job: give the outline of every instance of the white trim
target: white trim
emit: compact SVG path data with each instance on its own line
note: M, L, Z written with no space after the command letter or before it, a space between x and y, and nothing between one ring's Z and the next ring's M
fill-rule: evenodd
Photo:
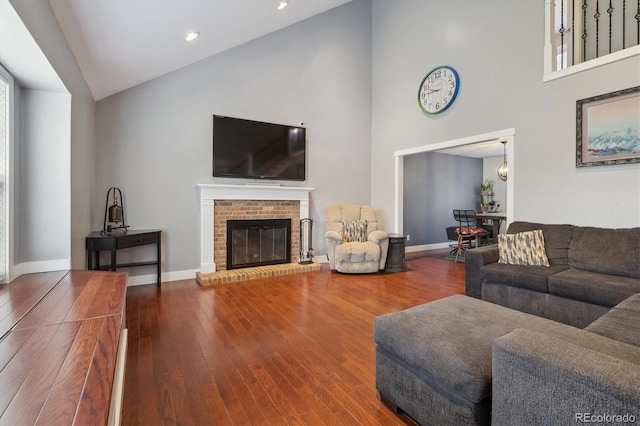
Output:
M200 223L200 273L211 273L216 271L214 259L214 227L213 223L214 211L215 200L275 200L300 201L300 219L309 218L309 197L314 188L308 187L289 187L269 185L230 185L208 184L196 184L199 199Z
M395 164L394 181L395 185L394 194L394 233L400 233L403 228L403 179L403 158L399 156L394 157Z
M556 67L556 49L553 42L554 38L554 23L552 20L554 16L552 12L552 0L545 0L545 21L544 44L543 52L544 58L544 75L551 74Z
M412 246L407 246L405 250L407 252L414 252L425 251L436 250L445 248L449 248L451 244L457 244L457 241L448 241L450 242L437 243L420 245Z
M71 270L71 259L59 259L57 260L53 260L29 262L22 263L14 265L12 273L16 274L10 277L11 281L24 274L38 273L45 272L65 270Z
M161 273L161 281L162 283L166 282L184 280L195 279L196 275L200 270L194 269L192 270L188 270L164 272ZM127 285L128 287L151 284L157 284L157 274L146 274L144 275L128 276L128 280ZM120 272L125 271L123 268L117 271Z
M515 175L512 171L516 170L514 150L515 134L515 128L510 128L502 130L438 143L436 143L413 148L395 151L394 156L396 157L395 166L394 198L395 202L394 211L395 212L394 223L395 232L403 234L402 214L403 196L402 192L403 180L402 167L403 169L403 161L402 157L410 155L439 150L456 146L466 145L500 139L507 141L506 147L507 163L509 167L509 173L507 183L507 223L511 223L514 219L514 201Z
M547 82L574 74L608 64L621 60L640 55L640 45L636 45L636 46L628 48L578 64L571 66L567 68L549 73L545 73L543 77L543 82Z
M5 241L0 243L4 243L4 248L5 266L4 271L0 271L5 279L4 282L11 282L15 273L13 263L14 258L13 254L14 238L13 226L14 220L14 194L13 190L14 174L14 158L15 136L14 128L15 116L15 84L13 76L0 64L0 78L8 84L8 102L6 106L7 113L5 118L6 122L7 139L5 149L5 174L3 183L5 190L5 219L3 225L5 228Z
M451 147L489 141L515 135L515 129L512 128L502 130L458 139L432 144L401 150L395 151L393 156L403 156L438 150Z
M124 389L126 362L126 358L128 343L128 329L124 328L124 324L121 324L122 328L120 334L118 344L115 369L111 396L111 400L107 424L110 426L121 425Z

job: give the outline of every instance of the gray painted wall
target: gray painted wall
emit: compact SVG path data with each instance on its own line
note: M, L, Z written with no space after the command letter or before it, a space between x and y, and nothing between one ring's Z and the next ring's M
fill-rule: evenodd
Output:
M453 217L453 209L473 209L478 210L479 192L483 174L483 160L474 158L430 152L407 156L404 163L404 182L403 186L404 200L403 215L404 233L409 234L411 238L407 245L412 246L447 242L446 228L457 224Z
M28 1L10 0L12 5L64 84L71 95L70 144L70 158L66 172L61 172L62 185L69 185L67 178L69 172L71 177L70 190L70 215L63 219L71 224L70 239L72 267L82 269L86 267L85 256L85 237L92 231L91 212L93 208L94 174L95 159L94 150L95 129L94 125L95 111L95 103L86 83L48 2L44 1ZM21 246L21 251L27 259L45 260L39 255ZM41 227L55 226L55 223L40 223ZM22 198L31 196L22 189L20 196ZM16 211L16 216L22 216L26 212ZM46 241L42 243L57 245L58 243ZM21 152L21 162L27 161ZM43 209L47 206L38 204L38 209ZM66 241L59 244L64 246L68 244ZM15 245L20 246L20 242L16 241ZM24 225L20 228L25 229Z
M21 107L20 116L21 126L19 176L21 186L20 209L20 263L28 263L44 261L61 261L65 263L71 258L70 181L70 108L71 100L69 95L35 90L22 89L21 94Z
M615 227L640 226L640 164L575 169L575 100L640 85L640 57L630 58L543 84L543 4L539 1L466 0L400 1L372 0L373 42L372 167L372 204L383 208L387 223L392 223L394 207L394 151L433 144L511 128L515 128L514 161L509 174L514 180L514 219L519 220ZM439 116L424 116L417 104L416 97L419 84L429 70L440 64L452 65L460 74L461 88L454 106Z
M163 230L164 271L185 271L199 269L199 224L196 183L223 183L242 184L246 181L212 178L212 115L216 114L284 124L305 123L308 142L308 180L297 185L317 188L311 194L310 212L314 221L313 243L317 253L324 253L324 217L326 206L336 203L368 204L370 200L371 152L371 24L370 5L367 0L355 0L348 4L97 102L96 125L96 193L100 196L94 203L93 226L102 227L104 196L110 186L117 186L124 192L127 222L135 229L159 228ZM143 271L129 271L139 276Z
M283 123L305 123L308 129L310 171L305 185L316 187L311 203L316 251L325 251L322 239L324 207L343 202L370 203L380 209L387 229L393 224L394 196L394 151L515 127L513 178L516 192L514 214L515 219L621 227L640 225L640 165L575 169L575 102L579 99L640 85L640 58L635 57L543 84L542 80L543 8L539 1L415 1L359 0L104 100L97 108L47 1L10 1L71 93L71 251L73 268L85 266L84 236L101 226L106 189L114 184L124 189L131 226L165 228L165 272L198 268L196 183L224 182L211 178L211 115L217 113ZM454 106L440 116L426 117L417 106L416 95L419 83L428 70L439 64L453 65L461 75L461 90Z

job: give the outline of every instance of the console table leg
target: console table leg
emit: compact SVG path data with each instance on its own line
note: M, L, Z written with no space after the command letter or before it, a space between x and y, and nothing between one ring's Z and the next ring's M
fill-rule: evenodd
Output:
M116 271L116 263L117 265L116 256L116 251L117 250L113 249L111 251L111 261L110 270L112 271Z
M160 287L161 285L161 241L160 237L158 237L157 248L157 286Z

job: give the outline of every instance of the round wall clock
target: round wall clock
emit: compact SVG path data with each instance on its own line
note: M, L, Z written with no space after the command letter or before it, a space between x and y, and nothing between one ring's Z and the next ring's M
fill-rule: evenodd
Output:
M420 84L418 94L418 102L422 110L428 114L437 114L443 112L451 106L456 98L459 89L460 83L458 74L455 69L449 66L438 66L427 73L427 74Z

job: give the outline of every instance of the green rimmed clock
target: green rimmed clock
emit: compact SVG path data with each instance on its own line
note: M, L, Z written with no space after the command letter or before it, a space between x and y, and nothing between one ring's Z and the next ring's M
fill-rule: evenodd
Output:
M448 109L456 99L460 85L459 75L455 69L449 66L438 66L427 73L420 84L418 94L418 103L423 112L427 114L438 114Z

